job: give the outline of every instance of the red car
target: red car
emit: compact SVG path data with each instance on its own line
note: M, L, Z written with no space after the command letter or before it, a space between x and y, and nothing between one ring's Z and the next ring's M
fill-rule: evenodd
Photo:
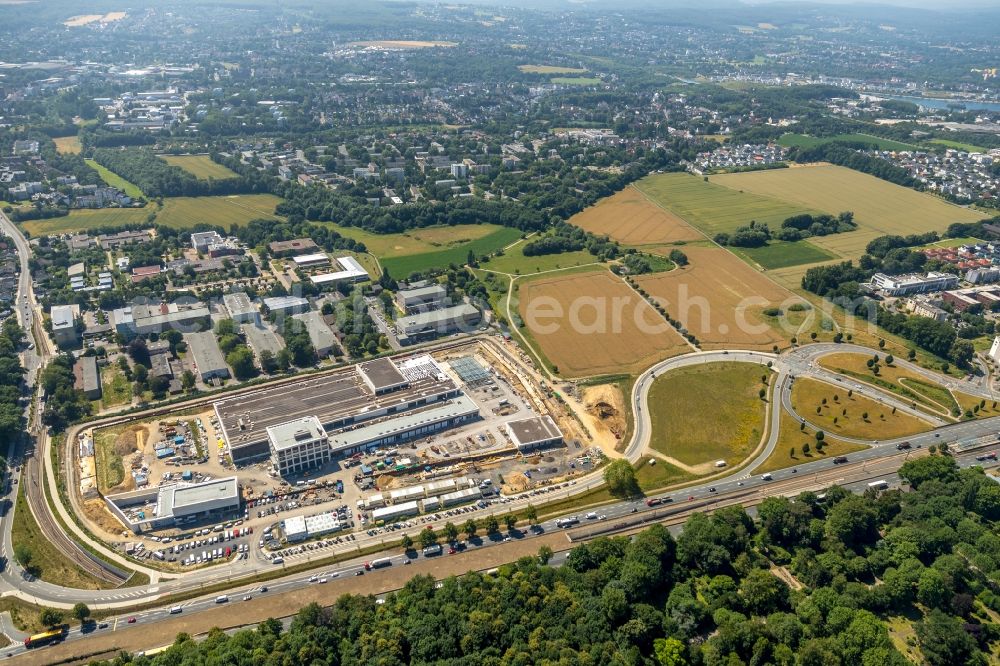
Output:
M128 618L127 623L130 624L136 623L137 619L133 616Z

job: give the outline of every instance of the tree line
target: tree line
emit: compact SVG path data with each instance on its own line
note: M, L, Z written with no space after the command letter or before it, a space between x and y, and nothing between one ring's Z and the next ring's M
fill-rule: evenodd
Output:
M431 576L415 576L381 605L372 596L342 595L327 608L314 603L302 608L286 631L274 618L230 636L216 628L201 642L181 633L167 651L151 658L122 655L102 665L174 666L209 663L278 665L435 664L463 665L606 664L645 666L768 664L795 666L865 664L907 666L910 662L890 636L889 617L905 623L917 658L932 666L985 665L1000 628L993 619L1000 608L1000 534L1000 486L977 469L960 469L946 451L906 462L899 472L911 490L869 491L860 496L835 486L824 492L766 498L752 519L740 505L690 517L677 539L658 524L632 537L603 537L574 547L562 567L547 566L550 548L500 567L496 574L471 573L436 584ZM444 536L457 539L457 527Z

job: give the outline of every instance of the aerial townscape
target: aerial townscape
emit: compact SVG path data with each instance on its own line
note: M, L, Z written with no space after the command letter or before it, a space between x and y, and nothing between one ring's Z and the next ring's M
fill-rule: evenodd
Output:
M987 0L764 1L275 0L0 0L0 664L338 666L428 664L455 666L986 666L1000 661L1000 5Z

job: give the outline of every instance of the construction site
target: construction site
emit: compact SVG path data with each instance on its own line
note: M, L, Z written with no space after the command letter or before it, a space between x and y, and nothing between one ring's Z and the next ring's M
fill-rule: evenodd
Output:
M295 539L302 539L302 522L324 532L368 528L406 516L462 505L474 510L503 500L504 496L556 484L593 470L604 458L600 447L594 445L578 419L518 357L516 349L490 339L450 345L438 351L376 359L318 375L217 400L198 409L81 433L81 483L88 518L96 532L120 539L127 535L132 543L165 539L184 542L213 522L225 520L266 530L291 520ZM207 511L179 510L181 496L209 495L209 488L235 477L238 501L214 502ZM311 463L286 474L276 462L287 449Z

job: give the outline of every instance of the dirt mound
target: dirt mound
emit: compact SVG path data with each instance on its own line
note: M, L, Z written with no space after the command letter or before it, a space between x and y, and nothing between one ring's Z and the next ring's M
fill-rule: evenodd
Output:
M530 483L526 476L519 472L514 472L504 476L504 483L502 489L503 494L519 493L529 489Z
M95 525L109 534L119 538L124 528L122 524L115 518L111 514L107 509L103 500L97 499L84 502L83 507L84 515Z
M126 430L119 434L114 443L114 450L116 454L124 458L141 449L145 436L145 428L142 426L135 426Z

